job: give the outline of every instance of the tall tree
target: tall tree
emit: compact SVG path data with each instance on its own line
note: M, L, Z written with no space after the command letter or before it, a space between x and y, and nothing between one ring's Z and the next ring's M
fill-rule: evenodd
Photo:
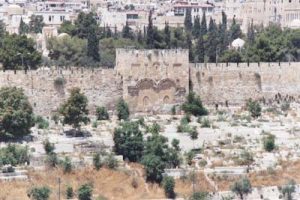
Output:
M99 46L99 39L97 37L96 28L91 28L90 32L88 33L87 44L87 56L92 58L95 62L99 62L100 61Z
M128 22L126 22L125 26L123 28L122 33L122 37L125 38L132 39L133 41L134 37L134 34L128 24Z
M186 8L185 17L184 21L185 29L188 31L192 31L193 25L192 21L191 10L190 8Z
M248 25L247 38L248 42L250 45L254 44L255 38L255 32L253 22L253 21L252 19L250 25Z
M90 33L88 32L92 31L96 31L94 32L98 33L98 26L97 22L95 18L95 14L91 12L86 14L86 13L81 12L78 16L74 23L76 28L74 32L74 35L78 36L79 38L83 38L87 39Z
M71 91L70 97L68 99L65 103L61 105L60 109L60 113L64 116L63 121L66 124L72 125L75 129L80 129L82 123L87 124L89 121L88 114L89 112L87 108L88 102L87 97L82 93L81 93L79 88L73 88Z
M60 26L58 30L59 33L66 33L70 35L74 35L76 27L75 26L71 21L65 20Z
M43 20L43 16L37 15L32 15L30 18L29 26L30 32L35 33L42 33L42 30L45 24L44 24Z
M199 37L201 33L200 34L201 28L199 15L198 17L197 15L194 21L193 32L194 37L197 38Z
M195 52L195 56L196 62L204 63L205 59L205 50L203 36L199 36L197 40Z
M219 26L218 37L219 35L219 41L220 39L219 44L220 54L221 54L227 49L228 43L228 39L227 22L227 17L224 11L222 11L222 22Z
M194 50L192 40L191 34L189 33L187 33L186 36L186 46L189 50L189 60L190 62L194 62Z
M236 23L236 21L235 16L234 16L230 29L230 42L231 42L236 39L241 37L242 36L242 32L239 24Z
M6 31L6 26L4 22L2 21L4 20L0 20L0 37L3 37L5 35Z
M206 14L204 11L203 14L201 22L201 28L200 26L201 30L200 28L201 32L200 30L201 35L205 35L207 32L207 27Z
M137 36L137 40L139 44L143 44L144 40L142 33L141 29L140 31L139 29Z
M150 11L148 19L147 35L146 38L147 36L146 40L147 48L150 49L154 48L154 30L152 18L152 11Z
M207 54L209 62L216 62L216 54L218 53L217 50L218 41L217 34L217 30L216 25L212 18L210 18L209 26L208 31L207 44L206 48L207 50Z
M19 33L20 35L27 34L29 31L29 26L24 22L22 18L21 17L19 28Z
M171 33L170 28L167 22L165 24L164 33L164 37L166 45L166 48L169 49L171 48Z

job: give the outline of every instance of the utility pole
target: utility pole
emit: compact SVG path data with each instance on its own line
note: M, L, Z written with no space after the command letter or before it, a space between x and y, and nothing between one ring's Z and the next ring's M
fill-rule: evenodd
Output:
M61 178L59 176L58 181L58 200L60 200L60 193L62 192L60 192Z

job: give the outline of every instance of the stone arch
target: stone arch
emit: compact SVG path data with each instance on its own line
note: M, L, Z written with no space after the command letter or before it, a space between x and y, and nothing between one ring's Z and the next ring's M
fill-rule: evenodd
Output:
M155 86L155 84L153 80L151 79L146 78L144 79L143 79L139 81L138 81L136 85L137 89L141 90L154 88Z
M172 80L168 78L166 79L161 80L158 84L158 89L161 90L165 90L173 87L176 88L176 83Z
M165 104L170 104L170 98L167 94L165 97L164 95L163 102Z
M147 109L149 107L150 103L150 98L148 96L144 96L143 99L143 105L144 109Z

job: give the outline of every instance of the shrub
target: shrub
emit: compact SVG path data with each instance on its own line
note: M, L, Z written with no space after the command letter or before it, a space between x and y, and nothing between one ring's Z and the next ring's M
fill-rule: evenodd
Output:
M92 196L93 188L91 184L84 184L80 186L78 190L78 199L81 200L92 200Z
M201 127L210 128L211 125L209 119L205 117L205 119L204 117L201 121Z
M93 121L92 126L93 128L97 128L98 124L98 122L97 121Z
M188 199L191 200L207 200L208 194L208 192L194 192L190 198Z
M100 159L100 153L96 153L95 155L94 153L93 160L93 164L97 171L98 170L102 167L101 157Z
M293 199L292 196L292 195L295 191L295 186L296 184L294 180L290 180L286 185L282 186L281 191L283 195L286 198L284 199L291 200Z
M54 81L55 88L56 87L61 87L65 85L66 81L63 77L56 77Z
M66 199L73 199L74 197L74 192L72 186L67 186L66 193Z
M250 179L245 178L241 178L241 179L235 182L231 187L231 191L234 193L235 193L240 196L240 199L244 199L244 195L246 195L251 192L252 188L251 184L249 180Z
M155 122L150 126L148 126L146 132L148 132L154 134L158 134L160 132L161 128L159 124Z
M176 106L172 106L171 110L171 114L174 115L176 114Z
M36 124L39 129L47 129L49 126L49 122L41 116L37 115L39 116L36 116L35 121Z
M0 148L0 166L7 165L9 165L16 166L21 164L28 163L30 158L28 147L24 147L20 145L12 144L10 144L6 147Z
M53 114L51 118L55 123L57 125L59 121L59 116L56 112L55 114Z
M263 138L263 141L264 149L269 152L273 151L275 147L275 136L271 134L267 135L267 136Z
M167 176L165 177L164 177L163 181L163 185L166 197L169 198L173 198L171 199L175 198L175 194L174 190L175 186L175 181L173 177L169 177Z
M196 154L192 151L189 151L186 155L186 160L188 165L192 165L192 161L195 155Z
M177 132L188 132L188 133L192 131L192 129L189 125L189 123L191 120L190 121L190 117L189 115L185 115L181 120L180 123L181 124L177 126Z
M51 191L48 187L44 186L42 187L35 187L30 190L28 194L29 197L34 200L48 200L50 195Z
M98 120L107 120L109 119L109 115L106 108L104 107L97 107L96 110L96 115Z
M105 160L105 164L108 168L113 169L117 168L118 166L118 162L114 156L113 154L109 154L107 158Z
M56 153L50 153L52 154L48 154L46 158L46 163L48 167L55 167L59 164L59 160Z
M55 148L54 144L52 143L50 143L50 141L48 139L43 142L44 149L46 153L46 154L50 154L54 152Z
M72 160L68 157L65 157L65 158L61 163L63 170L64 173L70 173L71 172L73 167L71 161Z
M182 106L183 111L186 113L191 114L195 116L200 116L207 115L208 113L207 109L202 105L202 102L199 96L196 97L195 93L194 92L190 92L187 97L186 101Z
M281 110L285 112L289 110L290 108L290 103L289 102L285 102L281 104Z
M258 101L254 101L251 99L249 99L246 104L247 109L250 113L253 118L257 118L257 117L261 116L261 109L262 111L260 104L259 105Z
M128 120L129 118L129 109L128 104L124 101L125 100L121 98L118 102L117 105L117 115L119 120L123 119L124 120Z

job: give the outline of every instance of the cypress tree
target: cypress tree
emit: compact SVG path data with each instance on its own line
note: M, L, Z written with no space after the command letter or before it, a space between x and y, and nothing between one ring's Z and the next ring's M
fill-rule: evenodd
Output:
M195 38L198 38L199 37L201 33L200 34L201 29L200 20L199 16L196 16L194 23L193 30L193 34Z
M137 40L139 44L143 44L144 40L141 30L138 31Z
M90 27L90 31L88 32L87 43L88 41L87 48L87 56L92 58L95 62L99 62L100 61L99 46L99 39L97 38L96 31L96 27Z
M232 24L230 28L230 36L231 42L236 39L240 37L241 37L242 33L241 28L240 30L240 25L236 23L235 16L234 16Z
M134 39L134 36L132 31L128 24L128 22L126 22L126 24L123 28L122 32L122 36L123 38Z
M219 28L218 35L219 40L220 54L221 54L226 50L229 43L228 40L227 22L227 17L225 13L225 12L222 11L222 22L223 23L219 24Z
M192 31L193 26L192 22L191 9L189 8L187 8L185 14L184 24L187 31Z
M205 52L204 43L203 36L199 36L197 40L195 52L196 62L198 62L203 63L205 59Z
M187 33L186 38L186 45L189 50L189 60L190 62L194 62L194 54L193 47L192 38L190 33Z
M211 17L210 19L208 31L207 45L206 50L207 48L207 55L210 63L211 62L216 62L217 44L218 44L217 35L217 30L215 22L214 22Z
M29 31L29 26L24 22L22 18L21 19L19 27L19 33L20 35L27 34Z
M106 30L106 34L105 34L107 38L113 37L112 36L112 32L109 26L107 26Z
M118 37L117 26L115 24L114 31L114 39L117 39Z
M255 33L253 23L253 19L248 27L247 36L247 37L249 44L252 45L254 43L255 39Z
M168 49L172 48L171 47L171 32L168 24L166 21L164 31L164 36L167 50Z
M150 11L148 20L147 35L146 40L147 48L151 49L154 48L154 29L152 19L152 11Z
M208 34L207 33L207 28L206 15L204 11L203 14L201 22L201 28L200 26L201 30L200 28L201 32L200 30L201 34L202 35Z

